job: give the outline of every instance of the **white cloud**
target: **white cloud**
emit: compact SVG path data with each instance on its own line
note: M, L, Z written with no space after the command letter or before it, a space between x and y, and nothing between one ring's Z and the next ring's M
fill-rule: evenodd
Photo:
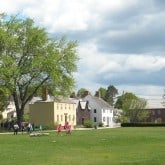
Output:
M116 1L110 0L106 1L94 0L82 0L84 1L72 0L69 1L67 0L23 0L25 1L19 0L6 0L1 4L0 9L0 11L9 13L10 14L20 12L26 15L27 16L32 18L41 25L48 28L49 32L65 31L72 30L70 31L86 30L92 26L93 28L99 26L102 22L102 17L108 12L112 13L122 9L123 8L132 4L136 2L135 1L129 0L125 0L124 2L121 0L114 0Z
M158 86L150 83L150 80L145 79L144 85L138 81L139 85L138 86L130 85L129 83L135 77L143 79L147 74L145 73L150 73L149 76L155 73L155 79L160 78L160 74L165 70L165 56L159 53L164 51L164 44L165 42L163 34L165 26L163 20L165 15L164 10L158 11L159 7L154 5L153 1L127 0L80 0L24 0L6 0L0 3L0 12L5 12L8 14L20 14L31 18L35 20L36 24L45 27L49 33L72 35L74 36L73 40L78 40L80 44L79 48L80 60L78 67L78 71L75 75L77 81L78 87L84 87L93 91L97 90L100 87L106 87L105 82L97 81L95 79L104 79L110 83L113 80L123 82L125 78L128 84L118 86L120 90L125 89L139 94L144 92L152 95L156 93L161 93L162 85ZM139 75L134 76L132 72L138 72ZM161 79L162 83L163 84L165 80Z
M90 70L91 71L95 72L96 68L98 73L116 72L122 72L134 70L140 71L155 72L165 68L165 57L163 56L146 55L142 55L134 54L136 55L124 54L112 54L102 53L97 50L97 46L94 41L90 41L89 43L82 44L80 48L80 56L81 60L80 61L80 65L84 66Z
M164 86L159 86L147 85L131 86L121 85L116 87L118 88L116 89L120 89L118 90L120 95L121 94L124 92L127 92L134 93L139 96L143 98L153 97L154 98L162 98L164 90Z
M164 68L165 68L165 57L161 56L145 55L146 56L142 55L130 55L129 57L128 55L125 65L127 69L128 67L128 70L130 70L134 69L142 71L155 72L160 70Z

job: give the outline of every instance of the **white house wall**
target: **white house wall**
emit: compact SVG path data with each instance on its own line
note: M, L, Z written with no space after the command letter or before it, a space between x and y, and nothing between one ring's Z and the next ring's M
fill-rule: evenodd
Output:
M2 113L3 119L13 119L11 118L16 117L16 110L15 105L13 101L10 101L9 105L8 105L4 111Z
M89 102L89 106L91 107L91 111L89 112L91 112L90 117L91 115L91 120L96 124L98 125L100 122L104 124L104 126L114 127L112 126L114 125L113 118L113 108L110 107L112 106L108 106L108 102L106 105L105 102L100 98L99 98L91 96L87 95L89 96L86 96L86 97L82 99L85 100ZM95 116L96 118L96 123L94 120ZM96 109L96 114L95 112Z
M102 109L102 123L106 126L113 126L114 122L113 121L113 109Z

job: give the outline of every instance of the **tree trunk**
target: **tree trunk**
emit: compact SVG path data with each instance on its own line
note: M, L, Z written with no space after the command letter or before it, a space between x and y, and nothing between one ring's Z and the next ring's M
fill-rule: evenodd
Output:
M22 109L18 108L20 109L16 109L17 117L17 121L19 126L21 126L21 122L23 121L23 114L24 114Z
M23 121L24 107L25 106L20 106L19 98L16 92L13 92L13 96L16 109L17 121L19 126L21 127L21 122Z

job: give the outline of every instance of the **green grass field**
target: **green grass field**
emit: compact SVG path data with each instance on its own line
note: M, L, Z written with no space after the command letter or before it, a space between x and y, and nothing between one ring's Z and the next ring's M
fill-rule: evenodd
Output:
M122 164L129 165L165 165L165 128L161 127L156 128L124 128L102 129L93 130L77 131L73 131L71 135L66 135L63 132L63 136L58 136L56 132L50 132L49 136L34 137L30 137L26 134L22 135L5 134L0 134L0 165L118 165Z

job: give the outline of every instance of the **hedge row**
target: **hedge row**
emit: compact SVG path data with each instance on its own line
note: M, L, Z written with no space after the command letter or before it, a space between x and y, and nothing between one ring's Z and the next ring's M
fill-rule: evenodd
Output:
M121 126L124 127L164 127L165 125L165 123L122 123Z

